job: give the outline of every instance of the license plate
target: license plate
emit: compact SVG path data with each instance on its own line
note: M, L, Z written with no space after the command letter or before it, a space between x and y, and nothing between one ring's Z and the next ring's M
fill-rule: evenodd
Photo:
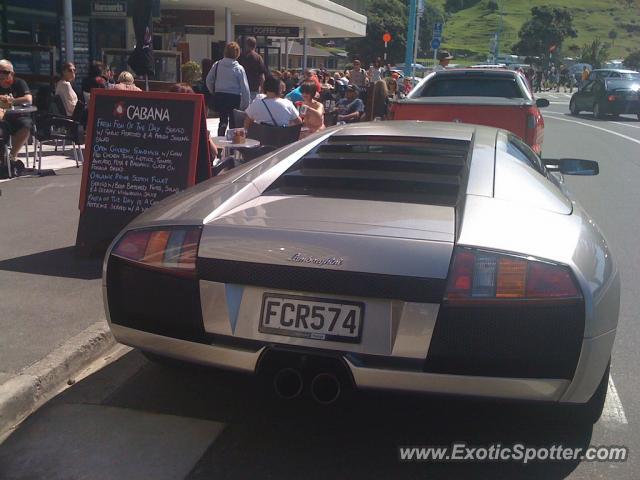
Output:
M303 338L354 343L360 343L364 312L364 303L322 298L295 296L285 296L266 292L263 296L259 332Z

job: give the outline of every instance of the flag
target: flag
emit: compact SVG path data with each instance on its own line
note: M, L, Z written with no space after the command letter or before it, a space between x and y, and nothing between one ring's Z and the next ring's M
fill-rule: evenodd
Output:
M152 14L153 0L137 0L133 5L133 21L136 40L135 48L128 60L128 64L138 76L150 75L154 75L154 68L152 38Z

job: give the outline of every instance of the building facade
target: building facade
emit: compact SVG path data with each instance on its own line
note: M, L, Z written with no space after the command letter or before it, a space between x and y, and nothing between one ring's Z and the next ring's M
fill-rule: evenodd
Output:
M170 81L179 69L180 64L190 60L199 62L205 58L220 58L226 41L241 40L251 32L258 40L260 53L271 63L270 68L284 68L288 60L285 46L291 38L307 39L312 38L339 38L364 36L366 32L366 18L364 14L364 0L155 0L153 7L153 45L156 52L156 70L160 80ZM73 36L72 54L80 79L84 76L91 60L106 60L115 64L116 69L126 68L126 58L135 45L132 15L134 0L2 0L0 13L2 17L0 25L4 56L12 59L19 74L41 80L58 71L60 63L68 58L65 42L65 14L71 5ZM323 54L314 58L311 63L327 67Z

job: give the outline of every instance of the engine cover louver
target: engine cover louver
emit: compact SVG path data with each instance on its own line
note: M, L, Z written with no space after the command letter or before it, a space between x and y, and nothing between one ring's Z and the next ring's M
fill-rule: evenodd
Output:
M462 140L437 139L410 137L374 137L332 136L301 158L271 185L263 194L294 195L308 195L335 198L344 198L452 206L457 204L466 180L470 142Z

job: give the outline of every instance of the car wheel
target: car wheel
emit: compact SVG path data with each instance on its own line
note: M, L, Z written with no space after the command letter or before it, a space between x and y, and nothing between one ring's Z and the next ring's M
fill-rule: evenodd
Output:
M595 392L589 401L586 404L568 405L570 419L579 423L589 425L596 423L599 419L603 411L605 403L609 382L610 365L610 361Z
M593 107L593 114L594 118L601 119L602 119L604 115L603 114L600 107L599 103L595 103Z
M580 112L577 108L575 99L573 97L570 101L569 108L572 115L578 115Z

